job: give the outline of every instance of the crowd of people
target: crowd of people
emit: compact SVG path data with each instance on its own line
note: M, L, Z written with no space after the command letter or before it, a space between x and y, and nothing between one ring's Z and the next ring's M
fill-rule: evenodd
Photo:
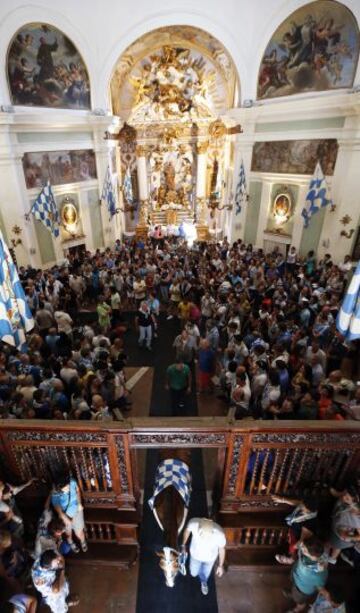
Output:
M354 381L358 344L346 344L336 328L335 321L352 268L349 256L339 265L334 265L329 254L317 263L313 251L305 258L299 258L293 246L285 258L278 252L266 254L238 241L231 247L225 239L221 244L197 244L190 250L182 239L151 238L148 242L116 243L114 249L69 256L62 265L46 271L21 268L20 275L35 322L34 332L28 337L28 352L20 355L4 345L0 351L0 408L2 418L79 419L117 419L130 410L131 404L124 369L127 358L127 328L137 326L139 345L151 351L160 332L167 335L167 320L179 318L178 335L170 340L173 347L175 363L170 365L167 376L174 415L185 405L196 363L197 393L215 393L223 399L225 412L232 418L279 419L358 419L360 415L360 390ZM132 310L136 319L128 316Z
M155 348L159 337L169 337L169 355L173 355L165 374L172 415L185 415L191 392L213 398L230 419L313 420L360 419L360 387L356 383L359 347L356 342L347 344L336 329L336 317L353 268L349 256L337 266L328 253L318 262L313 251L301 259L292 246L285 257L278 251L269 254L238 241L232 245L225 240L218 244L196 243L189 249L182 237L152 237L146 241L116 242L114 248L101 251L69 254L62 264L45 271L21 267L19 274L36 326L28 336L28 351L20 354L4 343L0 349L0 418L33 419L120 420L132 410L131 395L127 387L125 368L130 356L128 337L136 331L140 351L156 360ZM62 613L78 600L70 596L64 568L64 553L86 550L80 495L75 480L55 484L39 526L41 537L37 541L31 573L33 584L55 613ZM325 589L328 563L335 562L344 543L360 541L360 509L358 494L351 503L355 519L348 536L336 529L324 562L324 546L312 532L278 561L293 564L293 597L297 611L304 610L320 588L317 600L338 603L340 597ZM16 512L4 509L0 504L1 523L0 554L13 558L12 552L21 522ZM314 522L316 511L304 501L288 501L305 516L305 522ZM316 565L315 576L323 578L305 590L303 578ZM30 599L28 604L14 604L13 610L34 613L37 603ZM314 603L311 611L344 611L340 608L322 608ZM8 488L12 497L18 492L7 485L0 498L4 503L4 491ZM346 503L346 493L339 493L339 505ZM170 328L178 331L173 338L167 333Z
M87 551L83 510L80 491L76 480L68 474L59 472L55 478L43 511L37 523L37 531L32 534L32 527L28 517L23 518L16 501L17 494L33 484L36 479L32 479L19 487L0 481L0 580L5 582L1 594L1 600L7 590L13 595L6 601L0 604L2 612L9 611L16 613L36 613L39 601L45 603L53 613L66 613L69 607L76 606L80 601L78 596L70 593L68 581L65 574L65 558L70 552L77 553Z

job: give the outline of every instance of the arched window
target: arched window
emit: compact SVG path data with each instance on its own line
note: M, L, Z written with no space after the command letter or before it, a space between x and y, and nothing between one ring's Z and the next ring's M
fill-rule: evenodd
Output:
M303 6L294 12L278 27L267 46L262 59L258 78L257 97L262 99L308 92L352 87L359 55L359 30L357 22L351 11L342 4L333 0L319 0Z
M16 105L36 106L57 108L90 109L90 86L88 73L84 62L79 52L69 38L55 27L45 24L26 24L16 32L8 48L7 65L8 81L12 103Z

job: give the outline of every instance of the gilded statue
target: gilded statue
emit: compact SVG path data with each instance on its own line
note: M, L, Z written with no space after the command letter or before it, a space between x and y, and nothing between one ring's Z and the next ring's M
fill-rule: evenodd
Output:
M157 198L157 202L160 207L165 204L166 204L166 199L167 191L165 187L166 186L160 185L159 189L158 187Z
M140 75L129 75L129 80L133 88L135 97L131 122L139 123L141 119L147 121L169 119L187 114L190 119L200 117L213 117L212 103L212 95L216 78L216 72L212 70L205 71L204 60L191 54L190 49L182 49L168 45L163 47L161 51L150 56L149 61L142 66Z
M164 172L165 180L167 191L174 191L175 189L175 169L172 163L171 162L167 162L164 166Z

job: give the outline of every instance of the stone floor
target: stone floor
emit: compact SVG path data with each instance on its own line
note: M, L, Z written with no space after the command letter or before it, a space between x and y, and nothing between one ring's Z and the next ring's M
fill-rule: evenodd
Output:
M115 569L92 566L86 567L72 567L70 572L71 590L78 593L82 599L80 605L73 610L77 613L134 613L136 605L137 565L128 571L119 571ZM288 586L288 575L283 572L251 572L229 571L221 579L217 579L217 590L219 613L282 613L288 609L287 603L282 594L282 589ZM183 613L206 613L206 597L204 597L204 607L197 611L193 609ZM162 613L162 611L152 611L148 609L145 613Z

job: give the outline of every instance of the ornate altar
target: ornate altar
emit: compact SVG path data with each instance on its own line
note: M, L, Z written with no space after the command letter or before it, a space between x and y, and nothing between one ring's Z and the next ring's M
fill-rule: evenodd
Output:
M122 176L121 181L125 213L132 211L134 219L128 218L127 224L133 223L137 236L145 237L152 225L175 225L183 222L196 223L201 241L208 237L208 226L210 221L208 203L215 193L219 201L227 199L229 190L229 176L225 164L231 157L230 131L218 117L225 109L234 96L236 78L231 61L226 52L215 47L215 39L208 40L206 34L201 32L202 52L195 42L200 40L200 31L190 28L173 28L158 30L159 35L155 37L146 35L125 52L119 62L111 85L114 109L121 103L121 114L126 115L126 123L119 138ZM223 155L227 146L229 153ZM135 198L135 177L137 194Z

